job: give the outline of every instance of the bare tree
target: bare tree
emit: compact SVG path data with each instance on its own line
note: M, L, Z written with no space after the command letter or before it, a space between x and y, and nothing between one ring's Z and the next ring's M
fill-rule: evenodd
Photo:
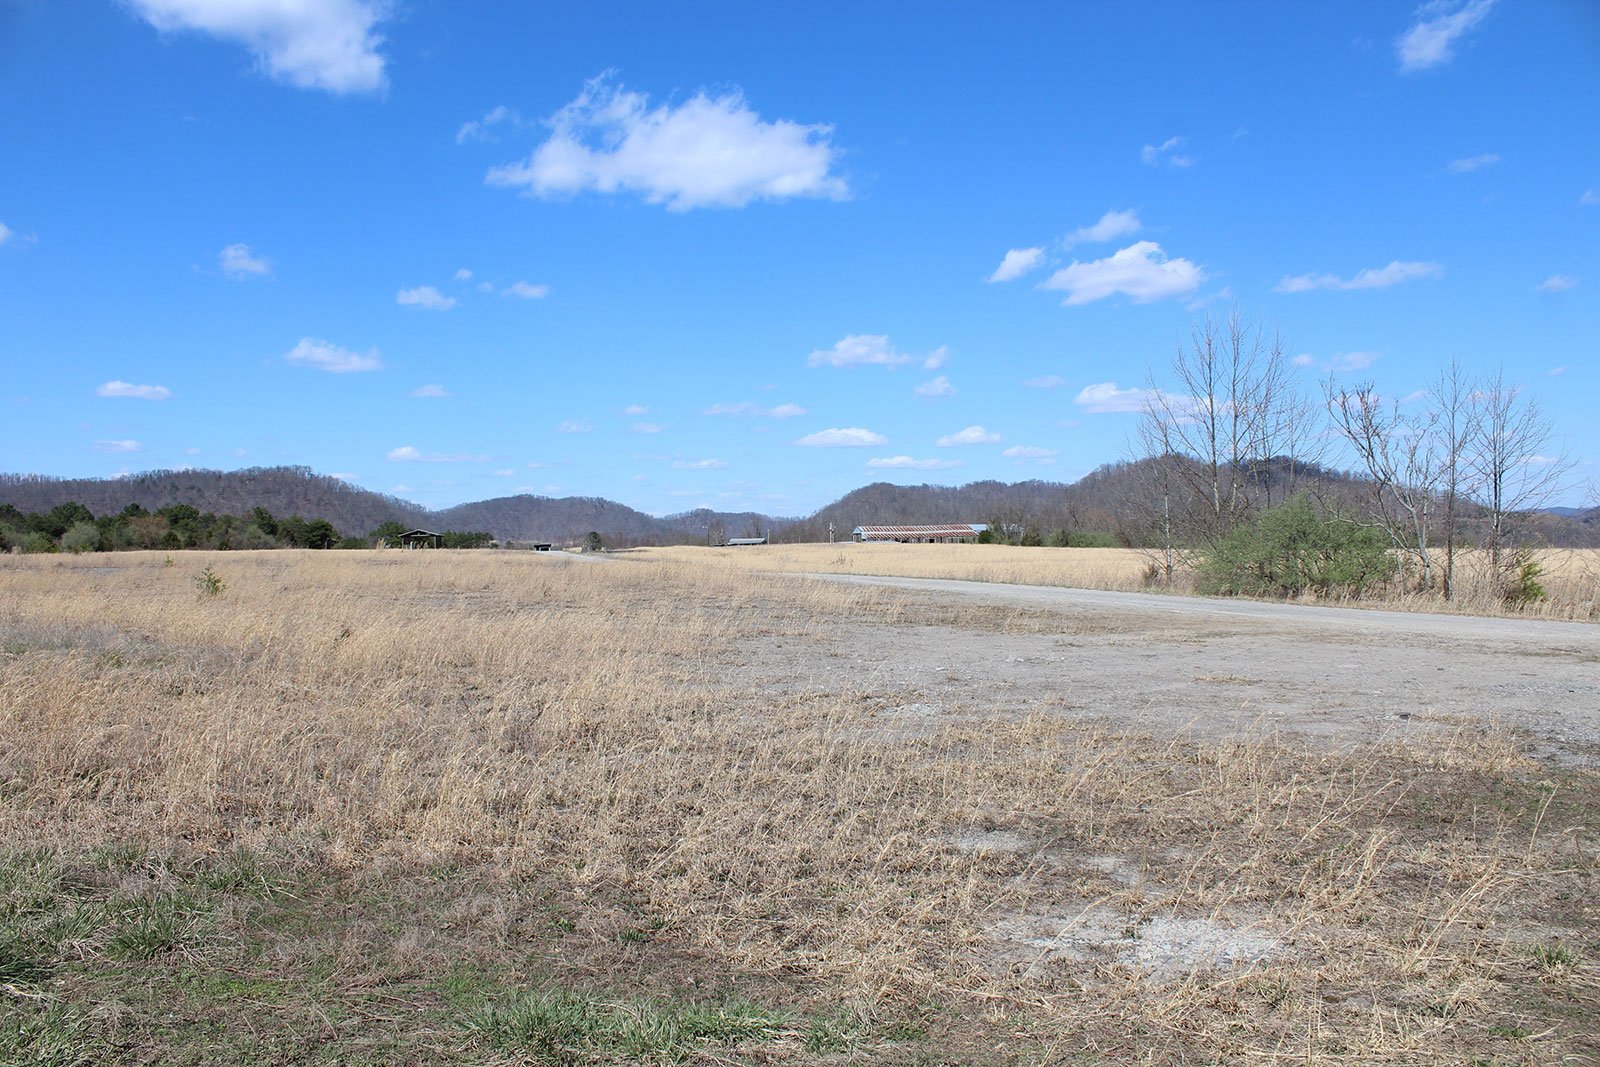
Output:
M1172 389L1162 388L1152 375L1138 437L1144 456L1165 467L1164 519L1175 520L1170 507L1179 497L1195 497L1200 503L1185 511L1191 538L1214 543L1247 519L1258 504L1270 503L1274 460L1288 459L1288 470L1298 471L1297 453L1307 438L1308 406L1292 377L1281 340L1234 311L1221 323L1209 317L1193 329L1188 345L1179 344L1171 366Z
M1439 499L1444 556L1441 571L1441 590L1446 601L1452 599L1455 592L1456 559L1463 501L1471 496L1472 472L1466 460L1468 446L1478 433L1478 408L1474 386L1453 357L1440 372L1429 390L1428 399L1435 417L1433 424L1434 468Z
M1517 525L1527 513L1548 504L1565 486L1574 465L1568 456L1553 447L1553 427L1543 415L1536 399L1524 394L1520 386L1507 382L1502 371L1495 372L1472 395L1475 417L1472 434L1467 440L1465 462L1472 475L1478 503L1484 508L1487 530L1483 541L1493 573L1500 575L1503 551L1513 546Z
M1406 411L1398 401L1385 400L1369 381L1351 389L1340 388L1331 377L1325 385L1326 403L1335 429L1350 444L1367 472L1370 497L1369 519L1355 521L1383 529L1396 549L1418 564L1420 588L1430 588L1433 580L1433 563L1430 551L1430 527L1436 501L1439 454L1435 443L1439 418L1433 410Z

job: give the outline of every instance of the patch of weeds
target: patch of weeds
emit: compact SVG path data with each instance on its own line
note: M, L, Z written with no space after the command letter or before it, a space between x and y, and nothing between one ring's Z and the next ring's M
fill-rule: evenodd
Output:
M1556 943L1535 945L1531 953L1539 968L1548 974L1570 969L1578 963L1578 956L1564 944Z
M1524 1027L1498 1024L1488 1027L1488 1035L1513 1040L1521 1040L1530 1037L1534 1031Z
M866 1023L859 1013L848 1009L842 1009L833 1013L811 1017L806 1021L801 1034L803 1045L808 1052L823 1053L847 1052L853 1049L865 1038Z
M243 893L263 900L271 896L280 888L255 854L245 849L235 849L220 856L208 864L196 868L192 873L192 879L196 885L213 892Z
M166 954L197 938L203 928L207 910L200 901L181 893L165 892L130 899L113 908L118 927L106 942L105 951L110 958L123 961L150 960Z
M568 934L576 932L577 928L576 922L564 913L552 910L548 919L548 924L550 928L560 934Z
M915 1023L902 1021L887 1025L882 1032L882 1037L886 1040L892 1042L918 1042L927 1040L928 1034L926 1027Z
M536 1062L571 1065L621 1061L671 1066L687 1062L695 1053L711 1047L730 1048L775 1038L786 1032L787 1020L783 1015L745 1002L735 1001L713 1006L641 1000L612 1001L588 994L561 990L525 993L468 1015L463 1025L474 1036L501 1051L531 1056Z
M219 596L226 588L226 582L208 565L197 575L192 580L198 594L201 598Z
M89 1021L81 1010L52 998L15 998L13 994L0 993L0 1064L27 1064L33 1067L77 1067L102 1062L105 1050L96 1048Z

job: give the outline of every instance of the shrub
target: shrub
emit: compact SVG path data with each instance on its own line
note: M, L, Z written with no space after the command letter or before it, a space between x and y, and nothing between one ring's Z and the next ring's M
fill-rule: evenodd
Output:
M81 521L76 523L63 533L60 546L63 551L75 553L98 551L101 540L101 531L95 523Z
M1520 548L1511 554L1502 583L1502 598L1508 606L1517 607L1546 598L1546 592L1539 578L1544 570L1534 557L1532 550L1528 548Z
M18 545L21 552L32 554L57 552L56 542L46 533L38 531L33 531L23 535Z
M1067 537L1067 547L1086 548L1110 548L1119 546L1119 540L1113 535L1104 531L1086 530L1072 532Z
M216 596L222 593L226 587L226 583L208 565L202 572L194 577L193 582L198 593L201 597Z
M1197 590L1205 594L1292 597L1310 590L1322 597L1334 592L1356 595L1387 579L1392 570L1387 540L1380 531L1325 513L1303 497L1260 514L1251 524L1236 529L1202 560L1198 572Z

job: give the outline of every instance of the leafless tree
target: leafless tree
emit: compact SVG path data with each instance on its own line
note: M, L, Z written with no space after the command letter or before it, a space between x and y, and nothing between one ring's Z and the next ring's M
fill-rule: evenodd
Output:
M1171 389L1151 378L1138 436L1143 456L1164 467L1164 520L1175 521L1171 506L1180 498L1197 498L1198 507L1185 509L1189 537L1202 543L1220 540L1247 518L1259 504L1271 503L1275 464L1288 466L1287 487L1293 488L1309 435L1309 407L1290 370L1282 340L1233 311L1221 323L1209 317L1194 328L1187 344L1179 344L1171 365Z
M1433 443L1435 458L1432 464L1436 478L1444 557L1441 568L1441 590L1446 601L1452 599L1455 592L1456 557L1460 533L1463 502L1471 497L1472 472L1466 460L1469 443L1477 436L1479 414L1475 387L1453 357L1440 372L1429 390L1427 399L1433 411Z
M1575 464L1554 446L1552 425L1543 415L1536 399L1505 379L1503 372L1499 371L1484 380L1471 397L1476 414L1473 431L1467 440L1465 462L1472 475L1478 503L1483 507L1487 530L1483 541L1493 573L1500 574L1504 550L1513 546L1517 523L1529 512L1548 504L1565 486Z
M1436 441L1439 418L1433 409L1407 410L1397 401L1385 399L1369 381L1352 389L1340 388L1331 377L1325 385L1326 404L1335 430L1347 441L1366 470L1370 495L1368 518L1356 521L1383 529L1396 549L1417 563L1420 588L1432 587L1433 562L1430 550L1431 524L1438 494L1439 456Z

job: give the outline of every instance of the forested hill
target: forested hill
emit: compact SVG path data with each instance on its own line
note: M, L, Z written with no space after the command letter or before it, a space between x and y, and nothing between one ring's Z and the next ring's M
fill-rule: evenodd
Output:
M28 475L0 474L0 504L10 504L23 512L46 512L60 504L77 501L97 516L114 515L133 503L153 512L168 505L187 504L202 512L221 514L246 514L260 506L279 517L295 515L328 521L344 535L363 535L390 520L410 526L423 526L430 513L412 502L366 490L334 477L317 474L307 467L271 467L222 472L213 470L153 471L111 479L59 479Z

